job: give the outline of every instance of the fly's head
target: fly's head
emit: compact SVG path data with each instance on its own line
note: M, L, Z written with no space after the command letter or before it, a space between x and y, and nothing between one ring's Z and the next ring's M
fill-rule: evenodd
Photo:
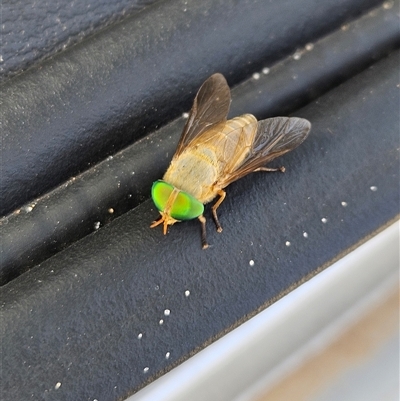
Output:
M162 180L159 180L153 183L151 194L154 203L161 215L160 219L152 223L150 227L153 228L163 223L163 230L164 236L167 232L168 225L172 225L183 220L189 220L199 217L204 212L204 205L192 196L185 192L178 189L172 185Z

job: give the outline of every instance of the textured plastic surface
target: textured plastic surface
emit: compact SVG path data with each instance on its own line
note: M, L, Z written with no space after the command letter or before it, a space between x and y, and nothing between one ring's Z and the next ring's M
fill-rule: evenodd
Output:
M2 8L2 67L0 71L0 82L5 80L59 51L71 46L91 34L121 19L124 15L133 13L154 2L154 0L85 0L70 2L63 0L37 0L33 2L27 2L23 0L3 0L1 4Z
M115 25L7 82L2 89L2 146L1 205L3 213L30 202L2 221L3 266L6 280L35 267L1 287L2 395L4 399L117 400L130 394L252 316L387 225L399 214L398 103L398 51L380 62L376 62L399 45L398 1L386 3L355 21L351 21L378 1L344 0L337 2L302 0L298 2L227 1L201 2L173 0L162 2ZM166 236L148 226L159 215L149 198L151 182L161 177L176 145L183 119L179 119L116 154L122 147L187 110L201 81L217 69L227 75L231 86L256 71L260 73L233 90L232 115L250 112L260 118L292 112L313 122L312 134L302 146L273 164L286 166L286 174L255 174L233 184L218 212L225 232L217 234L207 208L209 250L201 251L199 225L197 220L174 225ZM294 110L340 83L345 82L298 112ZM343 82L372 63L371 68ZM80 237L85 238L58 252ZM268 74L262 72L262 67L271 67ZM322 39L320 35L337 30ZM292 55L275 66L271 64Z
M184 118L180 118L164 127L70 180L64 185L38 199L33 200L19 211L8 216L1 223L0 230L3 246L0 262L0 283L4 283L36 264L139 204L149 197L152 182L163 176L174 150L184 122ZM360 71L399 45L398 16L390 9L381 7L352 22L341 29L307 46L273 67L246 81L232 90L231 116L250 112L261 118L287 114L349 77L356 72Z
M158 213L149 200L26 273L2 287L3 313L3 385L8 399L53 399L62 400L95 399L113 400L126 396L242 322L339 257L394 219L399 213L398 105L399 101L398 74L399 53L397 52L295 113L313 122L313 128L309 138L300 147L277 162L288 168L285 174L254 174L231 185L219 213L224 232L217 235L212 224L208 226L209 241L213 246L206 251L201 250L198 224L194 221L173 226L167 236L147 226Z
M375 0L354 0L322 1L308 0L265 3L265 0L209 0L200 2L193 0L172 0L160 2L108 28L5 83L2 87L2 173L0 179L0 215L7 214L31 199L44 193L86 169L92 164L121 149L139 137L173 119L190 106L193 94L199 86L212 72L219 71L226 75L230 84L235 84L251 73L277 60L343 24L379 2Z
M365 400L365 397L353 396L354 387L366 388L366 375L354 378L354 370L358 373L376 357L376 348L368 346L360 347L360 339L368 337L382 343L382 330L394 334L398 325L398 294L392 297L394 305L391 316L385 315L391 322L392 330L377 320L373 334L367 326L355 338L356 342L352 348L347 340L341 352L331 352L334 358L321 363L319 367L307 368L299 365L313 357L361 318L364 313L373 309L398 286L399 246L400 241L399 220L381 232L275 303L132 396L125 401L202 401L206 400L221 401L252 401L260 398L264 401L299 400L315 401L316 393L323 394L326 387L333 387L336 395L332 400ZM383 365L377 363L380 372L368 377L368 393L373 397L369 400L388 400L388 394L397 394L399 373L398 363L399 345L396 341L397 348ZM344 377L350 388L344 389L336 386ZM277 385L280 389L272 394L265 395L267 389ZM338 365L343 367L340 374L332 374L331 369L338 371ZM297 380L301 374L306 375L305 380ZM346 370L351 362L355 362L351 369ZM347 359L349 352L353 353L353 358ZM392 340L397 340L399 335L398 331ZM288 377L295 375L291 382ZM311 380L306 376L311 373ZM319 401L326 401L323 396ZM394 401L396 396L389 398Z

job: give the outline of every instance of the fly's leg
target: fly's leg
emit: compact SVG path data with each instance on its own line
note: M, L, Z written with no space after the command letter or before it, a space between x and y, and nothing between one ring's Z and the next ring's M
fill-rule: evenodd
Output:
M159 219L152 222L150 226L150 228L153 228L161 224L162 222L163 224L164 219L161 215Z
M217 192L220 197L216 203L212 206L212 213L213 217L217 230L218 233L222 232L222 228L218 219L218 217L216 211L225 198L226 194L226 192L222 190L220 190Z
M208 244L206 238L206 220L204 216L202 215L201 214L198 218L201 224L201 235L202 249L207 249L209 245Z
M259 167L252 172L266 171L267 172L274 172L276 171L285 172L285 168L286 167L282 166L278 168Z

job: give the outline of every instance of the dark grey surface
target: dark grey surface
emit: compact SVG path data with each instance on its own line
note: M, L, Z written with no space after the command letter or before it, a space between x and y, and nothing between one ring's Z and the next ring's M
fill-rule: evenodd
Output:
M157 3L114 25L8 81L1 87L2 95L1 119L2 123L2 173L0 177L0 215L6 214L53 188L97 162L114 153L146 134L172 120L189 107L195 92L201 83L212 73L218 71L226 75L230 84L238 83L253 72L276 61L354 18L380 2L376 0L342 0L333 2L326 0L277 1L266 3L262 0L221 0L217 1L171 0Z
M2 399L8 400L40 399L49 400L117 400L125 397L241 323L375 233L399 215L399 124L398 51L380 62L376 61L399 45L398 2L389 2L342 29L339 25L351 21L378 1L359 0L282 2L235 1L198 2L173 0L161 3L102 32L8 82L1 88L7 119L2 118L2 184L10 203L1 204L5 211L29 201L14 219L14 260L23 255L22 269L49 258L1 288ZM117 156L117 150L187 110L200 83L213 71L222 71L232 85L294 52L309 42L315 45L313 50L300 52L301 60L287 59L257 79L251 79L236 88L232 113L253 111L260 119L271 114L290 112L374 63L371 67L294 114L312 121L312 134L301 147L272 164L286 166L286 174L260 174L247 177L228 188L227 198L218 211L225 232L218 234L210 220L207 228L210 250L201 251L198 221L176 224L164 238L160 229L149 230L149 223L159 215L147 197L146 185L165 168L175 143L167 134L161 143L160 132L178 133L173 126L152 135ZM120 217L50 258L71 240L87 234L99 221L103 226L111 217L110 206ZM114 157L70 181L63 187L60 183L110 154ZM40 205L33 197L43 195ZM320 38L333 29L336 34ZM51 196L43 192L56 187ZM141 203L126 214L128 207Z
M3 0L1 4L2 20L2 44L1 48L2 64L0 71L0 82L4 81L60 51L64 50L81 41L86 37L121 19L125 16L137 12L145 6L155 2L154 0L84 0L76 1L54 0L36 0L32 2L21 0Z
M208 225L208 238L213 247L201 251L198 221L176 224L165 237L158 229L149 230L148 223L158 215L151 202L146 202L11 282L2 288L3 312L3 386L7 399L112 400L126 396L205 345L219 337L342 255L394 219L399 214L399 194L398 115L399 95L398 80L399 55L398 51L295 113L313 122L312 132L306 142L274 164L285 164L286 174L253 174L231 185L227 192L227 198L219 210L223 233L216 233L212 224ZM164 315L165 308L171 311L169 316Z

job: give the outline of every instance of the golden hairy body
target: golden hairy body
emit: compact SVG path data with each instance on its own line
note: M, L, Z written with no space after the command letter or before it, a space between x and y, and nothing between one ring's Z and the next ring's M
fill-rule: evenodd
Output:
M188 193L203 203L207 203L216 197L221 189L229 184L225 182L226 175L237 169L245 159L249 152L257 131L257 120L253 115L247 114L216 125L206 131L193 141L190 147L186 148L171 164L162 179L175 187Z

